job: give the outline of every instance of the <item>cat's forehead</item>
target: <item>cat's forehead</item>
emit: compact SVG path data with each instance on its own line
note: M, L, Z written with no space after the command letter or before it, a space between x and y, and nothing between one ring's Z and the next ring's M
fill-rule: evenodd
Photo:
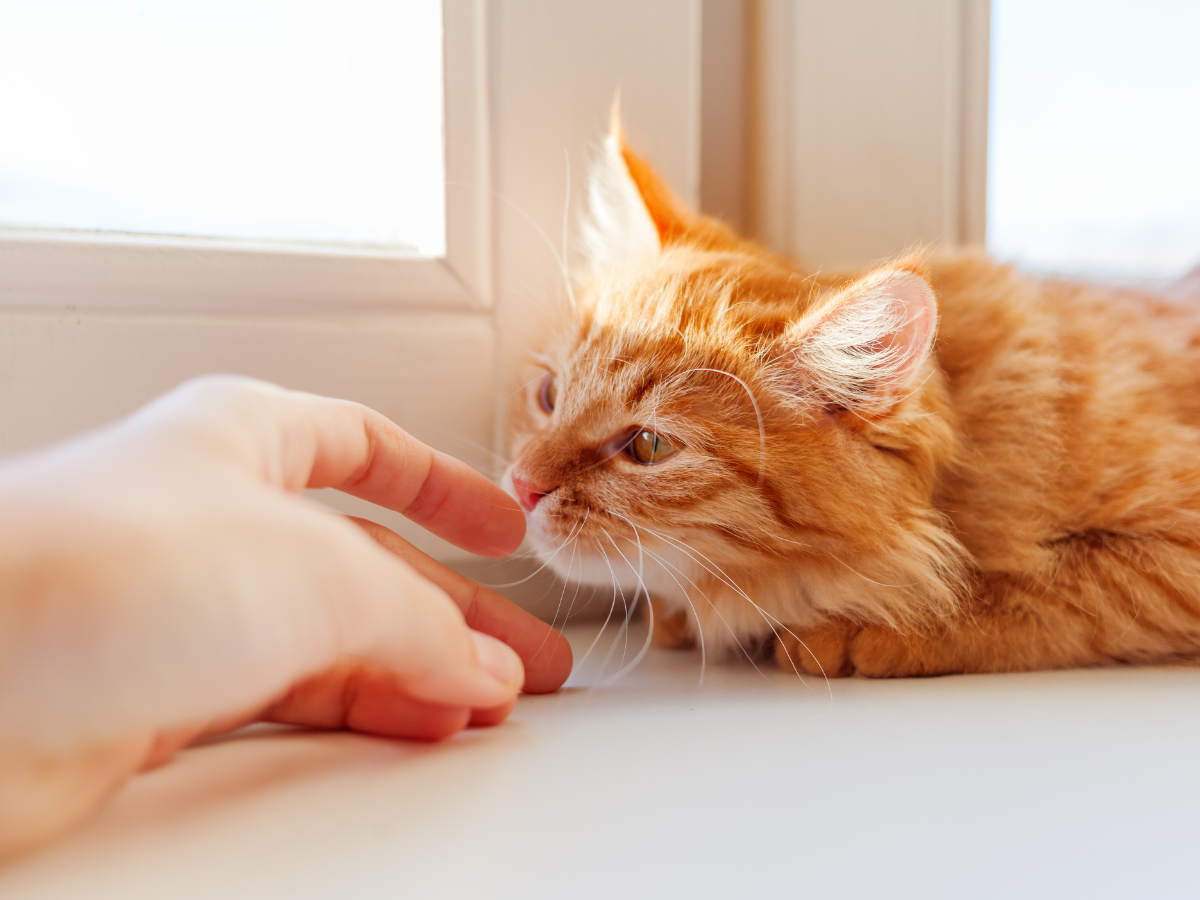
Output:
M598 385L605 384L616 385L642 379L656 370L663 370L676 364L686 351L686 342L682 335L638 326L634 322L618 323L593 320L573 333L559 348L560 366L578 379L586 379Z

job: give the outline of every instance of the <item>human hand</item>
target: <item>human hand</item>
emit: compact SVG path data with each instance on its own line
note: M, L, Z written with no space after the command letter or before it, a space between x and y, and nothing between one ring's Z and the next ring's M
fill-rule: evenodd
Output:
M524 678L526 690L555 690L570 671L570 648L558 633L492 592L459 577L374 522L355 524L302 498L305 487L334 487L400 512L447 540L481 555L502 556L520 543L525 522L515 502L472 469L415 441L387 419L359 405L302 394L243 379L211 378L189 383L114 426L59 447L0 466L0 851L18 849L62 830L81 818L135 771L164 760L198 736L262 720L428 739L446 737L469 724L494 724L509 714Z

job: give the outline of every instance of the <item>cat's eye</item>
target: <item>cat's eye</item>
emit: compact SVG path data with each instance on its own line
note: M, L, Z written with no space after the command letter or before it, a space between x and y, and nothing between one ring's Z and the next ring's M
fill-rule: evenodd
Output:
M549 374L542 383L539 392L539 401L542 408L548 414L553 412L556 406L558 392L556 378L554 374Z
M628 453L636 461L644 465L650 465L662 462L676 454L680 448L668 439L652 431L646 430L640 430L628 444Z

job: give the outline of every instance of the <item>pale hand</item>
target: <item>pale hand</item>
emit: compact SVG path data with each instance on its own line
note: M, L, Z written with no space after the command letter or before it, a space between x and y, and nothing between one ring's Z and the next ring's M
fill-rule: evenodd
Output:
M456 575L377 524L352 522L304 499L304 488L333 487L397 511L470 552L499 557L517 548L525 523L516 502L470 468L419 443L385 418L359 405L284 390L244 379L209 378L187 384L117 425L45 452L0 465L0 854L32 845L76 823L137 770L161 763L196 737L261 720L425 739L443 738L471 724L496 724L511 712L518 691L554 691L571 671L570 649L559 634L494 593Z

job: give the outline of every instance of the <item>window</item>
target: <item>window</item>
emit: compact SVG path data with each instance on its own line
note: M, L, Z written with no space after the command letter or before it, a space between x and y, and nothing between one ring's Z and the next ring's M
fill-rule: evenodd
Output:
M9 306L192 310L284 313L416 308L479 312L490 305L490 193L486 107L486 34L482 4L458 0L350 0L270 0L202 2L198 0L50 0L36 4L0 3L0 120L6 123L0 154L0 303Z
M0 143L0 219L5 225L70 230L182 235L371 246L439 257L444 251L441 50L441 12L438 0L340 2L116 0L49 0L37 4L0 4L0 121L5 121L5 140Z
M1200 6L1189 0L1146 0L1137 4L1113 0L994 0L988 215L988 246L996 255L1034 269L1119 279L1166 280L1177 277L1200 261L1200 95Z

